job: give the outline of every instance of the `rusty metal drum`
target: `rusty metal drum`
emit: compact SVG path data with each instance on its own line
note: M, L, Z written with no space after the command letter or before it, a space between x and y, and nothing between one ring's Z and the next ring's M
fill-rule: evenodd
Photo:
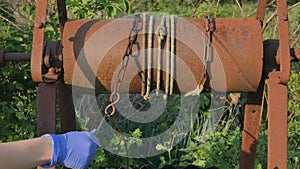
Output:
M213 49L213 54L206 70L205 68L204 55L205 42L203 36L207 34L207 23L206 19L183 18L177 18L175 23L176 31L175 43L176 59L189 68L189 73L179 64L175 67L176 77L174 92L187 92L193 90L204 75L205 70L208 72L209 79L205 85L205 91L215 90L225 92L253 92L257 90L262 75L263 57L263 41L260 33L261 29L260 22L253 18L221 18L213 19L213 26L210 39ZM63 52L64 82L68 84L79 87L95 89L100 93L111 92L112 88L113 78L122 63L124 53L128 44L128 36L134 20L133 18L125 18L127 19L81 20L71 20L66 22L62 40ZM141 91L142 79L139 75L143 58L143 52L140 52L140 45L142 42L142 33L137 39L137 44L133 49L134 57L130 58L134 64L129 66L126 75L133 77L120 87L120 92L125 92L138 93ZM153 49L157 48L157 36L153 35ZM162 20L156 19L154 23L154 30L156 30ZM194 82L190 82L184 78L189 74L194 77ZM155 84L156 76L156 71L153 71L153 84ZM157 60L157 55L153 52L153 58L155 64ZM178 85L179 81L184 81L183 85ZM162 77L162 82L166 77L165 73Z

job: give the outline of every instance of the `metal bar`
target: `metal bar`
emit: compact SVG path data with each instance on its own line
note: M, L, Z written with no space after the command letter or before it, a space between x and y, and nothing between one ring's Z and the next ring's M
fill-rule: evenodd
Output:
M73 103L72 92L72 86L66 85L61 82L60 86L59 84L58 92L59 108L60 116L61 132L64 133L76 130L75 110Z
M261 23L261 27L263 24L266 11L267 0L258 0L258 5L256 13L256 17Z
M287 86L280 83L279 73L271 72L269 78L266 82L268 87L268 169L275 169L273 168L286 169L287 167L287 110Z
M288 18L288 13L287 0L277 0L278 20L279 43L279 47L280 67L280 73L281 71L280 78L280 83L287 84L290 78L290 48L289 37Z
M4 60L7 61L21 62L26 61L30 61L31 59L30 60L31 56L31 53L10 53L6 52L5 54L4 52Z
M242 149L240 163L240 168L243 169L253 169L255 165L256 152L257 148L258 140L259 130L263 108L263 102L264 84L264 80L262 79L257 92L251 92L247 93L247 98L245 111L244 122L244 127L242 135Z
M66 20L67 22L67 16L66 5L66 1L64 0L57 0L58 12L59 19L60 29L60 34L62 39L63 35L64 27Z
M31 72L32 78L34 82L41 82L43 81L42 76L42 57L43 53L44 35L45 21L47 6L48 0L37 0L36 7L36 16L34 26L34 32L32 46Z
M4 53L6 52L4 50L0 50L0 67L1 67L5 66Z
M76 129L75 109L74 107L72 95L72 86L66 85L61 81L59 86L58 89L59 110L60 115L61 133L65 133L71 131L75 131ZM64 169L67 169L65 166Z
M40 83L38 87L37 100L37 135L40 136L47 133L55 133L56 115L56 91L58 82L54 82L56 83ZM38 169L43 169L42 167L38 167ZM52 167L52 169L55 169L55 167Z

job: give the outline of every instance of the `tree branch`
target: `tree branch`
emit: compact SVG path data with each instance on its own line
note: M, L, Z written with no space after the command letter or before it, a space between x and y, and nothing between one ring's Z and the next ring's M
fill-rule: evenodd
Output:
M6 21L13 26L23 33L26 32L22 29L17 25L5 17L1 15L0 14L0 18Z
M277 8L273 13L264 24L262 30L263 33L264 31L268 25L278 14L276 13L278 13L277 10ZM300 5L300 2L298 2L288 8L288 10L289 10L299 5Z
M198 0L198 2L193 13L192 18L193 18L197 15L198 7L199 9L201 2L202 4L202 0Z

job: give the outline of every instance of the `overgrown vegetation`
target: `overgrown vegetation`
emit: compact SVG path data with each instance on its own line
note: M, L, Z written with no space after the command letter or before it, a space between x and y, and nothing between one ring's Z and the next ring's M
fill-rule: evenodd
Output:
M165 143L155 148L165 149L168 151L162 155L141 159L129 159L129 164L136 169L146 163L159 168L166 164L172 164L178 166L185 166L190 163L201 167L216 166L220 168L231 169L239 167L239 162L241 146L241 135L242 125L237 119L245 102L245 95L243 95L237 105L227 105L222 111L226 111L231 114L204 142L200 136L203 120L206 116L209 105L209 95L202 95L199 114L193 128L187 137L175 147L170 147L169 143ZM171 14L180 17L193 17L201 18L206 11L210 16L225 17L251 17L255 16L257 1L236 0L222 0L218 5L218 0L203 0L200 4L193 0L110 0L67 0L68 18L114 18L139 12L155 12ZM36 136L36 90L37 84L31 81L30 68L29 63L9 63L4 67L0 69L0 141L5 142L31 138ZM33 33L33 27L35 3L31 0L10 1L6 0L0 0L0 48L9 51L30 52ZM294 63L292 67L291 79L289 83L289 94L288 111L289 115L288 140L288 169L300 169L300 72L299 63ZM124 133L133 137L138 141L140 137L145 137L160 125L162 131L167 128L175 117L180 105L178 105L178 97L174 96L170 99L168 109L160 120L145 127L133 124L124 123ZM100 148L90 168L117 168L126 164L126 158L114 155ZM255 167L258 169L267 167L267 123L266 112L264 112L260 133ZM56 11L56 5L52 4L48 9L46 33L45 40L59 40L58 18ZM293 44L300 33L300 5L289 10L290 30L290 43ZM264 39L278 38L277 34L278 30L276 16L266 28L263 35ZM275 1L269 0L267 10L266 21L276 9ZM296 4L299 0L288 0L289 7ZM108 96L100 96L101 103L107 102ZM122 144L122 140L117 140L111 144L117 145ZM300 47L299 41L295 47ZM118 122L123 120L117 117Z

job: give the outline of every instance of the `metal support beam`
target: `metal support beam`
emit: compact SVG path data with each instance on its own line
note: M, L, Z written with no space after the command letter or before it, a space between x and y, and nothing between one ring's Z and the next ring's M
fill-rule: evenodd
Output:
M72 86L66 85L61 82L61 83L59 86L58 90L59 108L60 116L61 132L64 133L76 130L75 107L74 109L72 94Z
M258 5L256 13L256 17L261 23L262 26L263 24L266 11L267 0L258 0Z
M259 129L261 121L261 119L263 108L263 102L264 84L264 80L262 80L259 86L259 88L257 92L253 92L247 93L247 98L245 111L244 122L244 128L242 136L242 148L240 164L240 168L243 169L253 169L255 164L256 151L258 142Z
M273 168L286 169L287 167L287 134L288 130L287 125L287 98L288 100L287 94L287 86L280 83L279 72L273 72L269 74L269 79L266 81L268 89L268 169L275 169Z
M32 78L34 82L43 82L42 75L42 59L43 51L44 39L44 35L45 23L47 6L48 0L37 0L36 7L36 16L34 26L34 32L32 46L32 51L31 68L31 72Z
M59 82L54 82L56 83L40 83L38 87L37 102L37 135L40 136L44 134L49 133L53 134L55 133L56 119L56 94L57 86ZM42 167L38 167L38 169L43 169ZM52 167L52 169L55 169L55 167Z
M287 0L277 0L278 21L279 44L279 51L278 51L280 63L280 83L287 84L290 78L290 50L289 37L288 18L288 13Z

